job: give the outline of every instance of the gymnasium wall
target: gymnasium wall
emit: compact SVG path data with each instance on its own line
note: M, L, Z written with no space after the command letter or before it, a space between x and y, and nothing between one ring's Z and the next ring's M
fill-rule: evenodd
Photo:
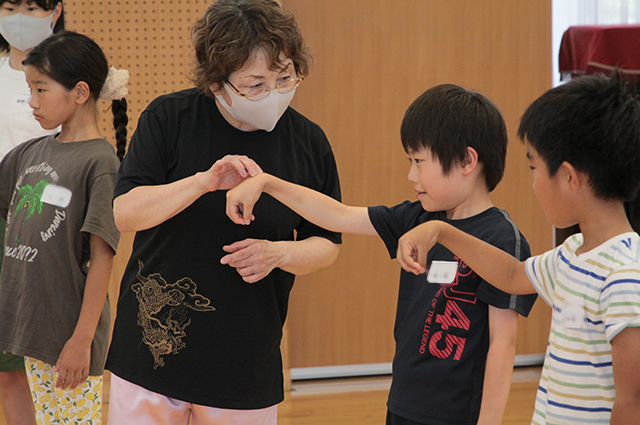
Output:
M292 106L322 126L333 146L340 172L344 202L354 205L392 205L415 196L407 180L408 162L400 144L399 127L406 107L421 93L435 84L452 83L476 90L491 98L503 113L508 127L510 142L505 178L493 194L493 203L509 212L530 242L535 254L551 248L552 230L534 197L524 149L516 138L517 124L527 105L551 86L551 0L530 1L516 0L282 0L286 8L293 10L316 60L310 75L299 88ZM292 294L284 351L290 368L391 362L393 351L392 335L399 270L377 238L345 235L340 257L332 267L298 278ZM210 2L201 0L71 1L64 2L67 28L88 34L102 46L112 65L131 71L129 103L130 135L133 131L140 113L155 96L190 86L188 75L191 65L190 27ZM518 354L544 354L549 326L549 309L539 301L529 319L520 321ZM132 234L124 234L112 277L111 300L115 306L120 275L130 252ZM102 132L113 141L113 131L106 120L112 117L107 111Z

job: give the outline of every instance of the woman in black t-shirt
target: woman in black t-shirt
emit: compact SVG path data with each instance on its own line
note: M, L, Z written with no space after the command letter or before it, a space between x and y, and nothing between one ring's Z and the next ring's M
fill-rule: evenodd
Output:
M143 113L117 178L114 205L116 223L121 231L137 231L132 254L123 277L114 332L106 366L112 373L109 422L117 425L147 423L192 424L277 424L276 405L284 398L280 342L294 277L332 264L339 251L340 235L313 225L271 198L256 206L261 216L250 226L236 226L226 216L225 190L262 170L340 199L338 175L332 150L322 129L288 106L297 87L308 72L310 57L293 16L273 0L219 0L211 4L192 32L197 62L192 76L196 87L156 98Z

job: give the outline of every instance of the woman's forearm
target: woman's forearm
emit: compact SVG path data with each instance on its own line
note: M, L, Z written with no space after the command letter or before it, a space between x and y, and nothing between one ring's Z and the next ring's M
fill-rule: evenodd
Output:
M140 186L114 199L114 216L117 227L121 232L146 230L162 223L176 215L185 209L201 196L207 192L198 180L200 173L169 184L153 186Z

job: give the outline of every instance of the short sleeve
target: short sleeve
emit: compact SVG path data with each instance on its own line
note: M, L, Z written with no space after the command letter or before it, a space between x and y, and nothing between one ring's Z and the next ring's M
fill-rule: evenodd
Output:
M112 173L104 173L96 176L90 186L87 202L86 212L84 222L81 231L99 236L108 243L115 253L117 250L120 234L115 224L111 197L115 182L115 167Z
M548 305L553 306L554 301L555 281L555 276L557 268L557 259L561 246L538 256L532 257L526 260L525 265L525 269L528 277L535 289Z
M486 284L484 285L480 285L477 292L477 296L488 304L501 309L513 309L519 314L524 317L528 316L537 298L537 293L522 295L509 294L496 288L490 284Z
M13 190L13 185L15 181L13 177L15 174L14 164L15 156L11 151L0 162L0 216L6 218Z
M169 162L166 143L166 122L155 111L145 110L140 117L138 124L130 143L127 154L123 160L119 170L114 193L114 198L128 192L135 187L149 185L158 185L167 183L167 170Z
M483 279L479 285L476 293L478 298L485 302L489 305L501 309L510 309L514 310L523 317L527 317L533 307L537 298L537 294L533 289L531 294L518 295L514 294L510 294L499 289ZM501 211L509 226L486 241L520 261L523 261L531 256L530 247L528 243L506 212ZM499 233L502 237L496 238Z
M399 238L411 228L415 226L414 222L419 214L423 212L422 205L406 201L393 207L389 207L382 205L369 207L368 210L369 217L373 226L387 248L391 259L396 259Z
M601 293L600 303L607 339L609 342L621 331L627 327L636 327L640 326L640 264L636 263L630 263L610 273L605 281L605 285Z

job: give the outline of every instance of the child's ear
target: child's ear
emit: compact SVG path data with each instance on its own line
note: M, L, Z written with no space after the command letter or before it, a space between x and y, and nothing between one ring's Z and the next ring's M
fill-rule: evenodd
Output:
M561 177L566 184L567 184L570 191L575 192L586 184L588 185L588 179L586 175L576 170L573 165L566 161L564 161L560 166L558 171L561 173Z
M477 167L478 163L478 155L475 149L471 147L467 147L466 150L465 156L461 165L464 172L469 173Z
M61 1L60 4L59 2L55 8L54 8L52 20L52 26L55 26L56 23L62 14L63 5Z
M74 90L77 104L83 104L87 102L91 96L90 88L86 82L80 80L76 85Z

